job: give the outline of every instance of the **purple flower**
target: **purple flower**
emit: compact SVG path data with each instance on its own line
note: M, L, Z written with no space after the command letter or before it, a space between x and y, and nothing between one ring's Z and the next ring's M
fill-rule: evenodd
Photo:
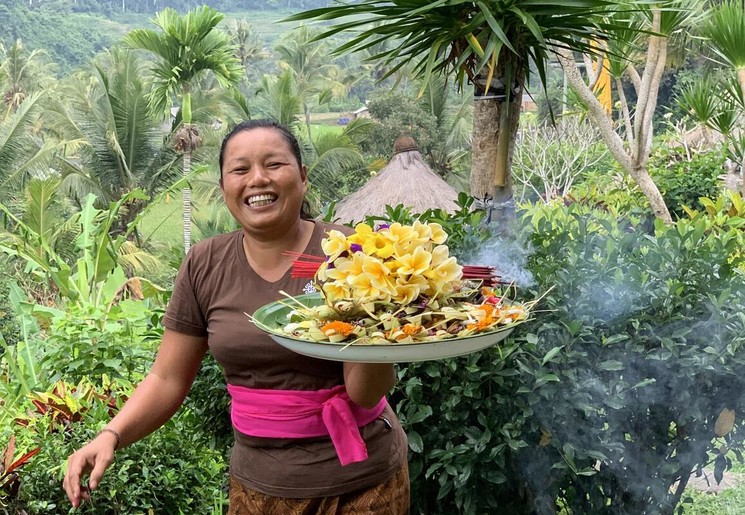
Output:
M363 249L362 245L354 243L353 242L350 246L350 250L353 252L361 252Z
M390 228L390 225L386 223L381 223L377 228L376 230L378 231Z

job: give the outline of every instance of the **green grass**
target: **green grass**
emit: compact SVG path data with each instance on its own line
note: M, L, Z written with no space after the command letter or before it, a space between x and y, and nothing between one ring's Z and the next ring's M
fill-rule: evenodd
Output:
M741 515L745 514L745 486L741 486L734 488L724 490L718 494L709 494L691 489L686 490L684 497L692 497L693 503L683 503L684 515Z
M150 207L148 214L145 215L139 225L140 232L143 238L147 239L153 242L160 242L168 244L177 244L183 241L183 227L181 218L182 206L182 202L180 192L175 195L170 197L169 201L163 201Z

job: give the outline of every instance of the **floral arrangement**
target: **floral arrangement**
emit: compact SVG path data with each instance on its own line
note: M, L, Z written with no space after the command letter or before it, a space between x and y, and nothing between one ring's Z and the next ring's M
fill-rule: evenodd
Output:
M463 280L463 268L449 252L446 242L448 236L438 223L425 224L417 221L411 226L399 224L383 225L375 230L367 224L359 224L350 236L333 229L321 243L326 259L314 265L316 287L325 301L317 306L307 306L288 295L293 304L289 322L283 331L293 337L318 342L383 344L424 342L463 337L507 327L528 318L530 305L513 304L492 288L482 286L482 281Z

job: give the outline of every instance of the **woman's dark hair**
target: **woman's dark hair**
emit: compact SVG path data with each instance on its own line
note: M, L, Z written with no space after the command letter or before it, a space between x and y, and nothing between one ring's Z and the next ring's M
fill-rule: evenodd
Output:
M273 120L266 119L244 121L234 126L223 139L221 145L219 155L219 161L220 175L222 180L222 172L224 161L224 155L226 146L232 137L241 132L259 128L269 128L277 131L288 144L300 168L302 167L302 157L299 142L289 129ZM313 219L308 201L303 199L300 216L303 219Z

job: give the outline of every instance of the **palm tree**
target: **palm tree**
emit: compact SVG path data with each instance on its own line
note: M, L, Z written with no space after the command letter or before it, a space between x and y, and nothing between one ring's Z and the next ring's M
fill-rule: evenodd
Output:
M235 49L235 56L239 60L244 72L244 79L254 63L266 57L262 41L251 25L245 18L241 20L234 20L227 26L226 31Z
M139 187L150 195L173 183L176 154L162 143L167 133L149 111L146 87L142 79L145 66L132 51L115 47L94 62L90 74L82 74L64 86L62 97L66 100L45 113L49 131L78 142L79 149L64 158L60 168L63 179L62 188L81 204L89 193L96 194L98 207L104 208ZM133 203L120 211L115 230L123 231L143 207L144 203Z
M263 117L270 118L287 127L297 128L298 116L303 113L303 102L293 74L290 70L285 70L277 76L264 75L256 94L257 96L256 110Z
M27 97L20 103L15 111L11 112L4 118L0 116L0 202L21 192L30 178L45 173L60 147L60 145L50 141L40 141L35 135L34 127L37 122L41 107L42 93L33 93Z
M279 53L281 61L280 66L288 69L292 72L298 93L302 102L308 138L312 140L311 127L311 102L323 104L331 100L335 96L342 96L346 94L346 87L336 78L339 74L338 68L329 57L329 50L326 44L317 40L318 31L313 31L305 26L301 26L288 34L274 49Z
M229 87L238 83L243 75L243 70L227 35L216 28L224 15L206 6L180 15L170 7L158 13L153 21L160 30L138 29L131 31L124 39L126 45L148 51L157 59L152 68L154 84L149 97L151 110L168 120L174 94L180 98L180 112L182 123L174 138L174 147L183 154L183 175L188 176L191 171L192 152L200 145L201 141L196 125L192 123L191 91L194 80L210 71L222 87ZM184 245L187 253L191 245L191 213L190 188L183 188L183 201Z
M715 7L702 32L709 41L712 48L722 61L735 70L740 88L740 94L731 95L735 99L745 99L745 7L740 0L725 0L722 4ZM745 150L742 155L741 168L742 180L741 191L745 196Z
M322 38L350 29L359 29L352 39L338 48L340 52L362 50L383 41L393 42L392 47L375 55L392 66L385 72L390 75L406 64L414 63L413 71L427 82L430 75L440 73L454 77L461 88L466 82L474 86L473 154L470 183L472 196L492 198L496 204L510 207L512 196L510 162L517 130L524 86L529 77L531 63L535 63L539 79L545 83L548 55L561 47L590 52L590 41L607 37L608 30L603 17L607 12L609 3L602 0L549 0L538 2L530 0L467 2L454 2L446 0L406 0L396 1L368 0L356 4L332 6L308 11L289 17L286 21L348 19L321 33Z
M19 38L15 43L7 47L0 43L0 86L4 104L11 110L17 109L20 104L30 93L43 89L50 84L52 77L48 72L51 64L45 52L38 49L28 52L24 48Z

